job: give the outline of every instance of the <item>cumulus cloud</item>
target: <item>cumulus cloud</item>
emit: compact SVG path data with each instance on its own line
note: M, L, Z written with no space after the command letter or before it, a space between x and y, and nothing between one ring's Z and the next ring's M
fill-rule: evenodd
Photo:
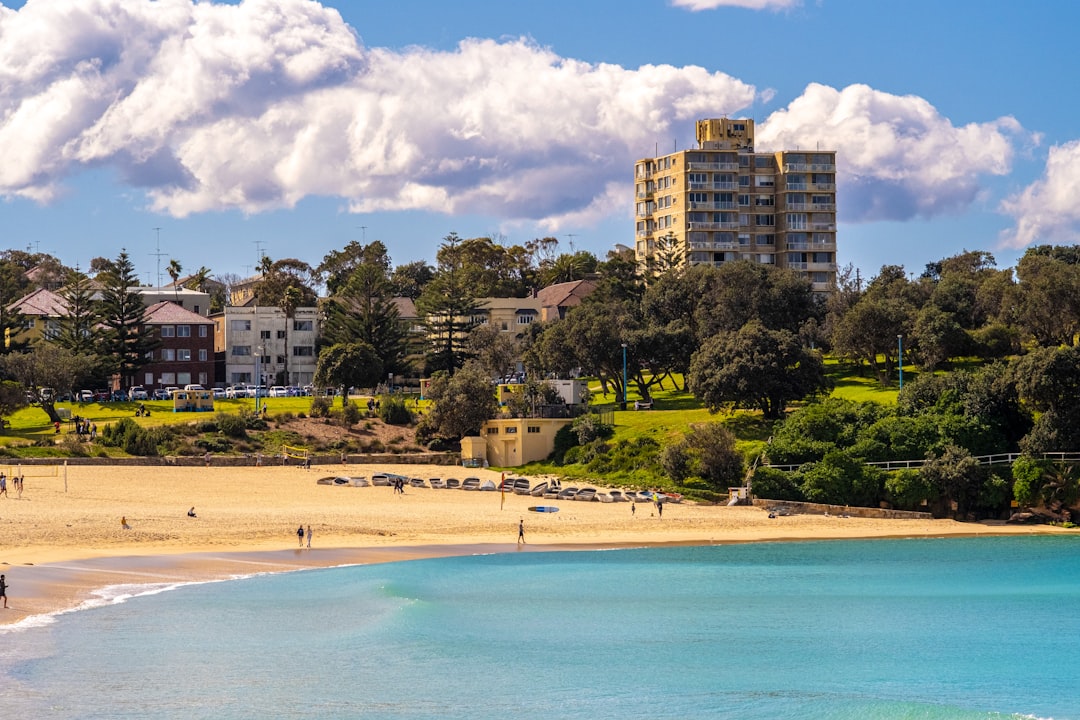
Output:
M676 7L683 7L694 12L715 9L722 7L735 7L756 10L778 10L796 7L802 5L802 0L672 0L671 4Z
M813 83L787 107L770 115L757 129L758 150L803 149L832 149L837 151L840 218L850 221L903 220L960 211L968 207L982 192L979 177L1009 173L1017 143L1035 141L1012 116L986 122L955 126L922 97L893 95L859 84L841 90Z
M730 76L698 67L646 66L632 69L565 59L528 40L466 40L450 53L414 48L399 52L365 46L335 10L311 0L246 0L235 6L186 0L31 0L19 11L0 8L0 195L48 201L57 195L66 179L89 167L113 167L128 184L144 188L154 209L177 216L235 207L249 213L291 206L310 194L345 198L354 211L419 209L540 220L556 228L562 219L597 218L630 201L609 191L614 183L625 183L633 159L650 154L655 138L679 134L694 119L736 112L754 102L755 88Z
M1077 201L1080 196L1080 139L1060 146L1054 146L1049 149L1045 172L1039 179L1019 193L1011 196L1001 203L1001 211L1014 217L1016 226L1003 232L1000 239L1006 247L1023 248L1033 244L1074 243L1080 238L1080 206Z

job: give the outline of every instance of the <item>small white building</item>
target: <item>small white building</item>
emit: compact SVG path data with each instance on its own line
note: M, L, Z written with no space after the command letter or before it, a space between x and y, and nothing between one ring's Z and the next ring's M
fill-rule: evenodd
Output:
M300 307L295 310L291 318L286 318L284 311L276 307L245 306L241 307L230 306L210 317L215 322L215 354L218 359L220 372L217 378L218 384L233 385L240 383L270 385L278 384L300 386L310 384L313 380L317 360L316 343L319 333L319 310L315 307Z

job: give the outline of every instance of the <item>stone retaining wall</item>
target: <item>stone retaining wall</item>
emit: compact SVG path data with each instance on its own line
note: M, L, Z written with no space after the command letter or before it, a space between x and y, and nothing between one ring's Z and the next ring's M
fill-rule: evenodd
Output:
M755 499L751 501L754 506L779 510L783 509L792 514L812 514L847 515L851 517L886 519L902 519L925 520L933 519L933 515L926 512L906 511L878 508L842 506L802 502L769 500L765 499Z
M0 458L0 465L62 465L66 463L70 466L205 466L205 456L167 456L160 457L103 458L97 457L45 458ZM459 453L413 453L409 454L348 454L343 465L340 453L311 456L311 467L330 466L341 468L350 465L390 464L409 465L426 464L452 466L462 464ZM249 467L255 465L255 456L212 455L210 461L212 467ZM267 467L283 465L281 458L263 454L262 463ZM300 467L304 462L291 457L286 464Z

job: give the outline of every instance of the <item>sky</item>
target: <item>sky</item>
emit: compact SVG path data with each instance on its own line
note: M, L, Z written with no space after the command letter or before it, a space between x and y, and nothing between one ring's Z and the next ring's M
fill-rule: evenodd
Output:
M1080 114L1075 90L1080 69L1080 3L1064 0L1025 3L994 0L546 0L542 3L481 0L370 2L366 0L25 0L0 0L0 247L48 252L74 267L127 250L144 282L157 285L172 258L189 271L206 266L215 274L251 275L261 255L318 262L350 241L384 241L395 264L434 259L438 244L450 233L514 244L553 235L563 251L587 250L602 258L617 244L633 246L633 167L635 160L693 147L696 119L745 116L757 122L757 150L833 148L838 162L838 261L872 278L884 264L898 264L917 275L929 263L970 249L991 252L1000 267L1012 267L1028 246L1080 240Z

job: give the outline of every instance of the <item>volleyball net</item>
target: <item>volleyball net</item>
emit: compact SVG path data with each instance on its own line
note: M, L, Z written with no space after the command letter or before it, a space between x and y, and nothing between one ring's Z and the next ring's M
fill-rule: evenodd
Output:
M282 450L283 455L287 458L302 460L307 460L309 457L309 451L304 448L295 447L283 445Z
M43 478L50 477L59 477L60 473L60 465L30 465L16 464L14 465L0 465L0 472L2 472L8 477L18 476Z

